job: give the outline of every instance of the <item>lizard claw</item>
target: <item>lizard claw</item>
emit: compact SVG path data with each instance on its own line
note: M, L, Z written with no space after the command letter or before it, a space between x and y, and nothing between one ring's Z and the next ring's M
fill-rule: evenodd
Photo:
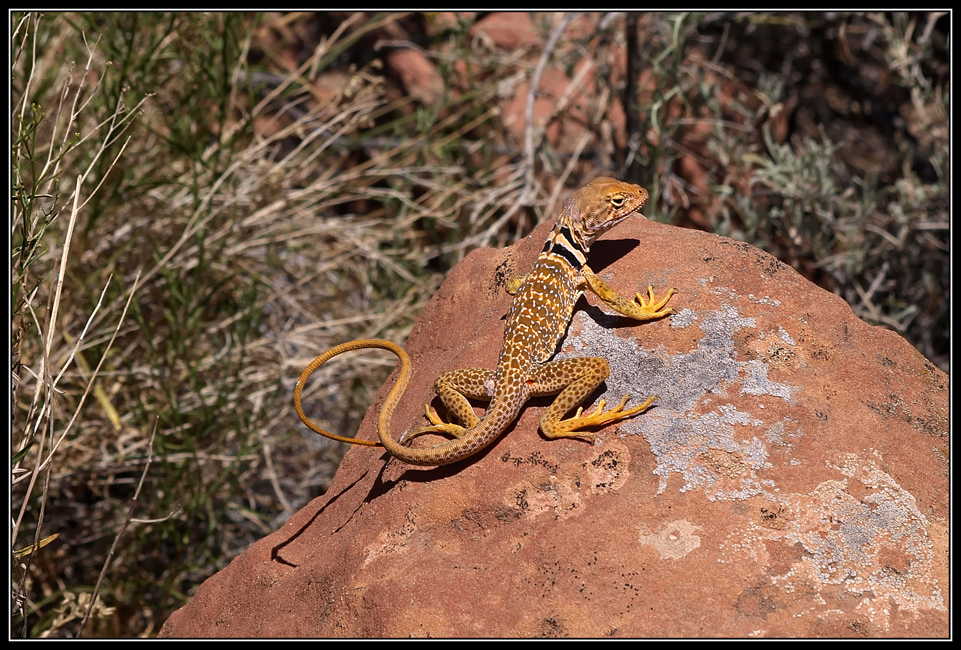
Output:
M542 426L542 430L548 438L574 437L586 439L590 441L594 441L594 434L583 430L587 427L601 426L627 418L642 412L653 403L657 396L652 396L639 405L628 409L624 408L630 396L624 395L618 405L607 411L603 410L607 403L603 399L598 402L597 408L591 413L583 416L580 406L574 417L559 421L550 428L550 432Z
M644 313L648 318L657 318L675 313L672 308L663 309L669 300L677 291L673 288L669 289L665 297L658 302L655 296L653 286L649 285L647 298L640 292L636 293L635 299L640 306L640 311Z
M416 437L427 434L445 434L458 439L467 429L462 426L456 424L443 422L440 417L434 414L430 409L429 404L425 404L425 411L427 419L431 422L431 426L425 427L402 435L399 441L402 444L406 444Z

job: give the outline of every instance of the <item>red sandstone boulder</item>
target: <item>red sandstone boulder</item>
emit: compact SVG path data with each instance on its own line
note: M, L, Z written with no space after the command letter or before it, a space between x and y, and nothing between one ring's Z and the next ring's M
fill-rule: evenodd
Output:
M948 378L897 334L859 321L846 303L749 244L636 218L621 224L593 247L589 264L620 291L678 288L672 317L641 325L581 302L560 354L605 356L612 368L605 396L613 403L623 394L660 396L650 411L599 431L597 443L545 439L536 430L548 398L533 400L496 444L464 462L435 469L409 467L372 448L350 448L329 491L200 586L190 603L169 617L161 637L945 637L948 629ZM407 344L415 366L413 380L393 419L394 435L423 424L434 377L449 368L495 365L510 297L503 290L505 279L529 269L551 226L547 223L509 250L477 250L455 269L422 315ZM384 388L357 435L372 440Z

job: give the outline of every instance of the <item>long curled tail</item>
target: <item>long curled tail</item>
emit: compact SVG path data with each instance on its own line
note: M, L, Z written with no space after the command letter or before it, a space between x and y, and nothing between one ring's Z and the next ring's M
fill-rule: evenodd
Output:
M392 352L399 358L400 374L391 390L384 405L381 418L383 421L385 413L388 423L391 412L408 385L411 374L411 359L401 347L389 341L378 339L362 339L341 344L332 348L318 356L309 363L300 376L294 389L294 403L296 411L302 422L313 431L325 437L345 443L379 447L384 447L383 443L378 441L360 440L327 432L314 424L303 411L301 403L302 391L309 377L323 364L330 359L345 352L361 349L379 348Z

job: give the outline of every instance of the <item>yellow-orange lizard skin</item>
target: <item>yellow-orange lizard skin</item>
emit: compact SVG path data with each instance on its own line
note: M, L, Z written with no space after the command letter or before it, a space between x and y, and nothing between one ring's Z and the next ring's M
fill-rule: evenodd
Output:
M410 433L397 442L390 434L389 421L412 376L410 359L401 347L388 341L376 339L355 340L335 347L314 359L302 373L295 388L295 407L302 421L314 431L327 437L350 443L385 447L390 454L409 464L429 466L443 465L462 460L490 445L515 420L524 404L533 396L558 395L540 420L540 429L548 439L575 437L593 441L594 434L586 430L636 415L650 407L656 395L629 409L624 408L630 396L625 395L616 407L604 412L605 403L602 399L594 412L583 416L579 406L609 375L609 364L604 358L586 357L551 360L569 324L577 299L588 290L621 314L640 321L653 320L674 312L664 306L675 292L672 288L658 301L649 285L646 297L639 293L632 299L618 295L588 268L585 255L598 236L640 209L648 200L648 192L640 186L601 176L570 195L542 251L528 275L510 280L507 291L515 296L507 316L504 339L496 369L469 368L449 371L436 378L435 389L456 423L445 423L426 409L431 425ZM379 347L395 353L400 361L400 374L385 402L378 421L379 443L338 436L316 427L302 411L301 394L307 379L322 363L346 351ZM449 434L453 439L431 447L417 448L406 446L413 438L428 433ZM478 419L467 398L490 401L486 414ZM579 407L574 417L563 419L575 407Z

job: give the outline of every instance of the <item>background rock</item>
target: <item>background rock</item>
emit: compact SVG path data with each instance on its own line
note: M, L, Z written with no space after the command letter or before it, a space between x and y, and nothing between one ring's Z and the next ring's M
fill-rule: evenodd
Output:
M677 288L672 317L640 325L582 302L562 345L562 355L602 355L612 362L606 397L660 395L649 412L600 431L594 447L579 441L548 441L535 431L548 399L532 400L519 419L491 448L459 464L433 469L415 469L386 457L382 450L356 447L347 453L330 490L204 583L188 605L171 615L160 636L527 637L553 636L726 637L942 637L948 635L948 378L897 334L863 323L840 298L823 291L771 256L745 243L634 218L594 245L588 263L620 291ZM478 249L454 270L422 315L407 344L415 366L412 384L393 417L394 435L422 424L434 377L449 368L495 364L510 298L502 290L506 278L529 269L551 225L543 223L530 237L505 250ZM375 419L386 390L382 390L357 437L375 439Z

